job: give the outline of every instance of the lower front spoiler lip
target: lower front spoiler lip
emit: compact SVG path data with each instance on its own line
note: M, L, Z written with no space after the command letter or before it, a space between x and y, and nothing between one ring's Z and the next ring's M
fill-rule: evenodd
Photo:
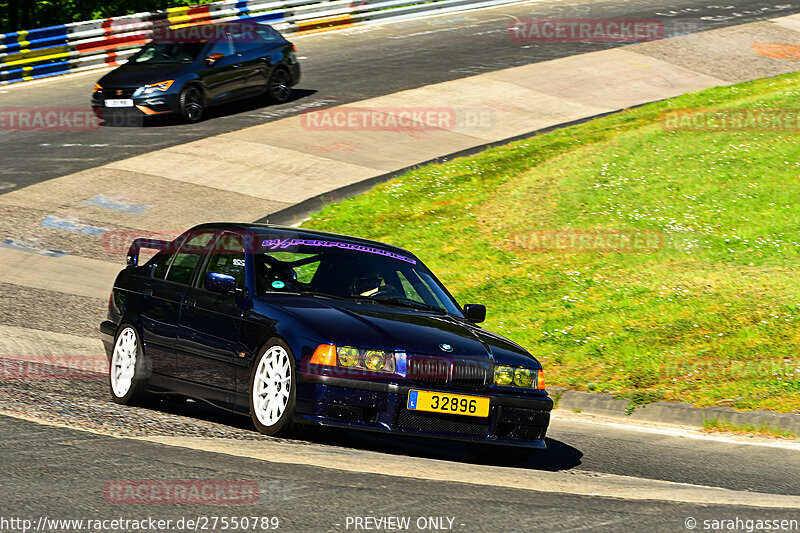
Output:
M474 437L467 435L455 435L444 433L440 434L403 428L395 428L365 425L334 421L328 418L302 415L295 418L302 423L326 427L331 427L393 435L405 435L424 438L472 443L492 444L534 449L546 449L547 446L544 439L528 441L521 441L509 439Z
M151 96L133 98L133 107L105 107L104 101L92 100L91 107L98 118L103 118L103 114L114 115L131 115L141 117L156 115L164 115L178 113L179 111L177 96L173 95L165 95Z
M527 397L516 397L489 390L441 390L441 388L341 378L300 373L297 387L304 390L305 401L296 416L298 422L310 424L401 435L409 435L466 442L494 444L539 449L546 448L545 437L553 404L552 400L544 394ZM475 418L475 424L467 417L408 410L406 406L408 391L413 389L438 390L445 393L491 397L492 405L488 419Z

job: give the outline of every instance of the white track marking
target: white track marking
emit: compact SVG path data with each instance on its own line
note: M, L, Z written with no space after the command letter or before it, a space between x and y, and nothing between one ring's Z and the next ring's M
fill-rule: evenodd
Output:
M616 422L610 418L604 417L588 418L564 413L554 410L551 416L553 420L562 420L579 423L603 426L611 428L676 437L738 445L746 445L785 449L800 452L800 443L791 442L768 438L740 436L733 434L726 436L711 435L698 430L686 427L661 425L646 425L630 422Z

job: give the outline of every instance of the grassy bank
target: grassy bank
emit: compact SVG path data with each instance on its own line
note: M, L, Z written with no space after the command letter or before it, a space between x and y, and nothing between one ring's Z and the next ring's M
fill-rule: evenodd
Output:
M482 302L489 308L486 326L525 346L544 363L548 384L628 396L640 403L662 399L688 401L699 406L729 405L735 408L791 411L800 408L799 304L800 208L800 133L764 131L668 131L661 118L669 111L692 109L800 109L800 75L791 75L686 95L553 132L445 164L427 166L379 186L368 193L327 207L304 226L385 241L414 251L437 273L461 303Z

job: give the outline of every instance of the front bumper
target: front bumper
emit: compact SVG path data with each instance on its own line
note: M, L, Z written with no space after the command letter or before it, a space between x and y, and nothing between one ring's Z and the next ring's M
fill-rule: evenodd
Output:
M462 441L495 443L534 448L545 448L545 436L554 402L545 394L528 397L511 396L492 390L473 391L399 385L386 383L308 374L301 374L297 386L297 418L300 422L337 427L435 437ZM491 399L490 415L485 418L410 410L406 408L408 392L413 389L487 397Z
M101 340L104 346L107 356L110 362L113 352L114 344L116 332L118 325L109 320L106 320L101 323L99 328Z
M136 97L127 96L120 96L119 98L133 99L133 107L105 107L105 96L95 94L92 99L92 108L96 116L103 119L109 119L118 116L132 116L140 119L148 116L172 114L179 112L180 108L179 97L179 93L172 94L169 92ZM109 96L108 99L114 99L114 96Z

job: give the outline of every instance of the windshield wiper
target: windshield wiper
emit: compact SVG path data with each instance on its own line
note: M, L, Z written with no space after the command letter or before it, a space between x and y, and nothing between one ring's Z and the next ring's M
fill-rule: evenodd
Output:
M299 294L306 296L323 297L337 299L347 300L366 301L374 303L384 303L397 305L410 308L422 309L443 314L448 314L445 309L407 298L401 297L383 297L375 298L370 296L354 295L347 297L316 291L298 291Z
M421 309L427 310L443 314L447 314L447 311L439 307L407 298L401 297L391 297L375 298L367 296L353 296L353 298L366 300L378 303L386 303L398 305L405 307Z
M324 297L336 299L349 299L349 298L318 291L308 291L302 290L297 292L302 295L305 296Z

